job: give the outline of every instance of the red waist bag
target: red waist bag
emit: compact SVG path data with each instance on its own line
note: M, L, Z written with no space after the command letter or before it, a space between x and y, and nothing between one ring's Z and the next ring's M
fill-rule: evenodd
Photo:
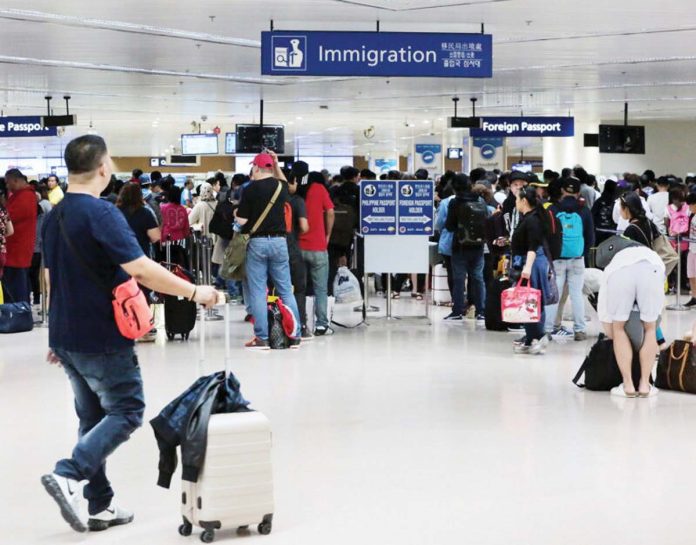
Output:
M144 294L135 280L132 278L127 281L117 286L112 293L114 300L112 301L115 320L120 333L125 337L132 340L138 339L148 333L154 326L154 318Z

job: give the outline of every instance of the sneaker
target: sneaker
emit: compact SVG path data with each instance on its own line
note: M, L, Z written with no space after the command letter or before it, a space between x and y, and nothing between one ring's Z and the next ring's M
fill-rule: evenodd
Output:
M91 515L88 520L88 524L89 530L94 532L107 530L109 528L115 526L124 525L132 522L134 518L134 514L118 506L112 501L111 505L102 512L95 515Z
M542 355L546 353L546 349L548 345L548 340L546 336L545 336L540 339L533 341L529 351L530 354L537 355Z
M517 345L513 345L513 352L516 354L529 354L531 349L531 346L527 345L523 343L524 344Z
M561 327L556 328L551 332L550 336L554 341L561 342L569 340L574 337L574 333L565 328L561 326Z
M334 334L334 330L330 327L326 326L319 326L315 328L313 335L316 336L329 336Z
M270 349L268 341L261 339L255 336L251 341L245 343L245 347L249 349L266 350Z
M692 307L696 306L696 298L692 297L684 306L688 307Z
M641 398L650 398L654 397L658 395L659 391L656 387L651 385L648 393L638 393L638 397Z
M587 339L587 334L583 331L579 331L574 333L574 340L577 341L586 341Z
M521 346L525 344L526 342L526 335L523 336L514 340L513 343L513 347L516 346Z
M630 398L634 398L638 397L638 392L628 393L624 390L623 384L618 386L611 389L610 395L619 397Z
M82 500L84 486L75 480L66 478L53 473L42 476L41 482L48 493L58 505L65 521L70 525L72 529L78 532L83 533L87 531L87 526L81 517L79 507Z
M314 337L312 333L307 327L308 326L303 326L301 330L301 337L302 341L308 341L313 339Z
M446 321L462 321L463 319L463 315L461 314L456 314L452 312L443 319Z
M475 318L477 325L484 325L485 323L485 316L481 314L477 314L475 317Z

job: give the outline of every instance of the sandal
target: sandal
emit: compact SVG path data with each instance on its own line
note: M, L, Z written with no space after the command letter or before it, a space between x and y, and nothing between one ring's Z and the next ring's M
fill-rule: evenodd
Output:
M625 391L623 384L618 386L611 389L610 394L614 396L629 398L635 398L639 396L638 392L629 393Z
M418 293L414 295L417 301L423 301L424 298L422 294Z
M396 292L392 293L392 299L400 299L400 294L401 293Z
M638 397L641 398L649 398L654 397L658 394L659 390L653 386L651 386L649 392L645 393L641 392L638 393Z

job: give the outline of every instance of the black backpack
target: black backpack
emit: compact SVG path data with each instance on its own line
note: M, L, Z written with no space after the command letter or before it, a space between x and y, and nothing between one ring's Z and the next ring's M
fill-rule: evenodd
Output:
M486 241L486 221L488 217L488 206L483 202L478 200L476 201L467 201L460 204L457 208L457 227L456 238L460 246L467 247L475 247L482 246Z
M209 232L217 235L226 240L232 240L234 233L233 229L234 217L236 206L228 200L224 200L218 204L209 225Z
M334 224L330 240L330 244L343 248L347 248L351 246L353 239L353 230L357 223L357 220L354 208L349 205L341 203L336 203L334 210Z
M614 354L613 341L601 333L597 342L592 347L573 381L576 386L593 391L608 391L624 382ZM638 352L634 351L632 372L634 385L638 389L641 373L639 356ZM584 384L578 384L584 372L585 378Z
M557 219L555 215L550 209L545 209L549 216L549 232L548 241L549 251L551 254L551 259L556 260L561 258L563 242L563 232L562 223Z

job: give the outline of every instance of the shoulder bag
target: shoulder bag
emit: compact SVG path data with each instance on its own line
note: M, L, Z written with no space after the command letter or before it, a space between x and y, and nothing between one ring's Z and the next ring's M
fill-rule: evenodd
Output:
M281 192L282 188L282 182L278 182L278 186L269 202L263 212L248 233L235 232L230 244L226 248L222 264L220 268L220 275L223 279L228 280L240 281L246 279L246 272L245 267L247 248L249 240L254 233L258 230L270 212Z
M658 232L651 222L651 226L653 238L649 245L653 251L655 251L663 262L665 266L665 273L667 277L670 275L679 262L679 257L677 252L667 236ZM640 230L646 240L650 240L648 238L641 228L636 224L631 224Z
M154 318L144 294L135 280L131 278L127 281L120 284L113 289L92 270L65 232L62 215L63 211L60 208L57 212L57 220L61 234L66 244L74 256L93 281L99 286L110 292L113 298L112 302L115 321L120 333L127 339L134 340L144 336L154 327Z

